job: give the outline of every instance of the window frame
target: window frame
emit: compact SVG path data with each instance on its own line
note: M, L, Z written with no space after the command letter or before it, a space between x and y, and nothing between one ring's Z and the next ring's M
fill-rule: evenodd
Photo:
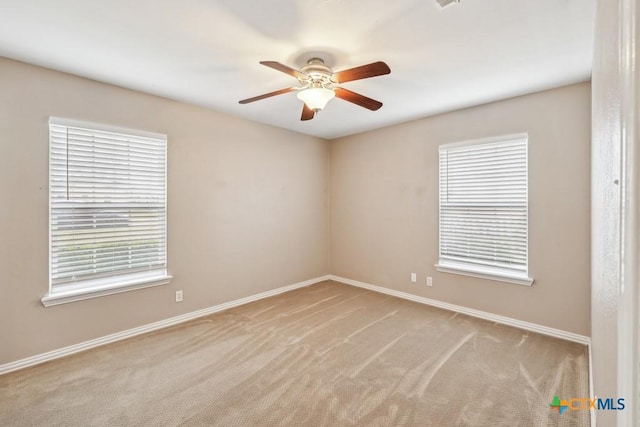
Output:
M50 117L47 124L48 136L48 244L48 293L41 298L41 303L46 307L145 288L169 284L173 277L167 273L168 258L167 223L168 214L167 209L168 194L167 179L167 154L168 142L167 135L163 134L64 118ZM94 278L61 285L53 285L53 248L51 170L52 148L51 130L53 126L62 126L80 128L101 132L121 134L126 136L158 139L164 141L164 211L165 263L164 268L154 270L115 275L105 275L105 277Z
M527 133L520 133L507 135L442 144L438 148L438 257L438 261L435 265L436 270L440 272L462 275L491 280L516 284L526 286L530 286L534 283L534 279L529 276L530 265L529 260L529 179L528 175L529 171L529 137ZM446 149L466 147L490 144L497 144L510 142L511 141L525 141L526 211L526 271L523 273L518 273L497 267L488 266L486 267L448 260L443 260L442 255L442 216L440 174L441 174L440 155L441 150Z

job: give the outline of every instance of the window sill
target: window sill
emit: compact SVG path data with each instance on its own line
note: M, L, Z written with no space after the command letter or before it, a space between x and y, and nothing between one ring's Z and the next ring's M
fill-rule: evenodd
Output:
M47 307L79 301L109 295L151 287L170 284L172 277L164 272L158 274L151 274L146 273L120 277L116 279L112 278L97 280L84 283L80 286L77 284L67 286L51 291L41 299L43 306Z
M437 271L442 272L462 275L491 280L499 281L526 286L530 286L534 283L534 279L530 278L525 275L520 276L520 275L496 272L489 269L476 268L458 264L446 264L440 263L435 265Z

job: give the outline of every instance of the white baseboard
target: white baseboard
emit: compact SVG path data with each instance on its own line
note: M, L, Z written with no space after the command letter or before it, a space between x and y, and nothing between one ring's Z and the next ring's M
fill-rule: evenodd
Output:
M0 375L73 354L79 352L149 332L164 328L245 304L324 281L331 280L350 285L436 307L507 325L582 344L590 346L591 341L589 337L553 328L444 302L362 282L333 275L326 275L225 303L170 318L66 347L26 358L0 365Z
M328 275L329 279L335 281L389 295L440 308L451 311L457 312L478 318L534 332L570 341L590 346L591 339L589 337L553 328L512 318L448 303L391 289L333 275Z
M8 363L0 365L0 375L66 356L100 346L185 322L197 318L209 315L218 312L279 294L327 280L330 280L330 276L326 275L261 293L181 315L109 335L62 348Z

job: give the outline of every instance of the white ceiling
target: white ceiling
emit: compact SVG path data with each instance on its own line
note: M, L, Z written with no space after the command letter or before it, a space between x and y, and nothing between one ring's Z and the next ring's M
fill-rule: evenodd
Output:
M0 55L89 78L206 107L259 122L329 139L474 105L590 79L596 0L464 0L441 9L435 0L102 0L0 0ZM391 66L392 74L344 84L344 87L385 103L376 113L336 98L312 121L300 122L301 104L294 92L241 106L238 100L298 84L294 78L261 65L257 61L274 60L298 68L319 52L336 71L381 60Z

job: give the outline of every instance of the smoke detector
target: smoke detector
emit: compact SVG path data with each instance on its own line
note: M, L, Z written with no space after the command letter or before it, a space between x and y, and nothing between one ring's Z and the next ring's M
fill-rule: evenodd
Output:
M458 3L461 1L459 0L437 0L438 4L442 7L444 7L452 3Z

